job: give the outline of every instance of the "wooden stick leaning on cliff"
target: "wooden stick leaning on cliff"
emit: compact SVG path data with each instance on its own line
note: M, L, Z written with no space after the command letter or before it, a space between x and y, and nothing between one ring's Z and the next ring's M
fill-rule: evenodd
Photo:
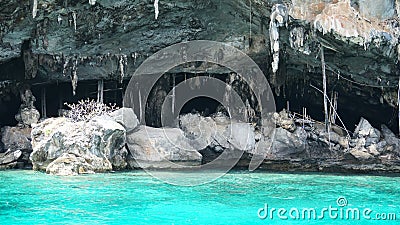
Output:
M398 119L399 121L398 120L399 130L399 137L400 135L400 77L399 77L398 92Z
M324 105L325 123L325 129L328 133L329 129L329 120L327 102L327 85L325 67L324 51L324 47L321 45L320 49L321 55L321 61L323 80L323 89Z

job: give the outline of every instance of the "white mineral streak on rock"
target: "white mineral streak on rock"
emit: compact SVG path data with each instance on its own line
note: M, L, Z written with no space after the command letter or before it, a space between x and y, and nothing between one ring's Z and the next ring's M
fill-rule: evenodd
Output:
M279 61L279 27L281 27L285 25L287 20L287 9L285 5L279 4L277 4L272 7L272 12L271 12L269 29L270 35L270 42L271 52L273 56L272 66L273 74L274 72L275 74L278 69Z
M74 28L75 33L77 28L77 23L76 18L77 20L77 16L74 10L72 13Z
M34 0L33 2L32 17L35 18L37 14L37 7L38 5L37 0Z
M158 19L159 11L158 5L159 1L160 0L155 0L154 2L155 16L156 21Z
M313 24L314 28L324 34L332 32L333 33L348 39L348 40L365 48L374 40L383 36L392 42L392 45L396 45L399 34L395 33L399 30L391 26L382 22L378 15L375 17L366 18L356 9L351 6L349 0L342 0L338 2L323 2L315 0L305 1L297 0L293 0L289 12L290 16L296 19L305 20Z

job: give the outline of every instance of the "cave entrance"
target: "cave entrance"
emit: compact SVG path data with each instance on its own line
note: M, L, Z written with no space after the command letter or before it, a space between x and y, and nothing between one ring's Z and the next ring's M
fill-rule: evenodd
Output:
M207 74L203 73L168 73L159 78L152 88L145 104L145 110L140 110L140 106L139 101L137 99L135 105L139 106L134 108L135 112L141 118L144 116L145 125L153 127L172 126L177 126L176 120L179 115L190 113L199 113L203 116L207 116L219 112L229 115L226 108L216 99L224 99L229 102L233 99L229 91L235 92L246 107L245 109L240 109L243 114L249 114L246 122L253 122L257 123L261 117L261 113L259 110L259 104L256 97L245 80L241 79L239 75L231 73ZM181 84L187 87L187 91L191 91L192 96L197 96L182 102L182 108L176 109L180 111L175 111L175 107L181 107L178 103L185 93L180 93L180 88L175 95L173 89L178 86ZM161 115L163 110L168 110L165 112L172 112L173 115L171 119L175 121L170 124L163 124L161 121ZM215 91L211 97L199 90L204 90L204 84L210 85L206 87L211 88ZM220 88L221 81L226 84ZM162 108L164 103L168 109ZM231 87L228 90L227 86ZM140 92L145 94L145 91Z
M180 115L191 113L199 113L203 116L209 116L223 109L223 106L217 101L211 98L207 97L196 97L184 104L184 105L180 111Z

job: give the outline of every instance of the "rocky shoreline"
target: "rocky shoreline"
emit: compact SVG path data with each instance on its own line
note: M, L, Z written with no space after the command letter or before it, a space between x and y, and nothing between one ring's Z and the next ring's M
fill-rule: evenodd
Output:
M265 149L259 170L344 172L396 174L400 172L400 139L391 130L397 129L399 117L394 118L393 112L399 110L400 41L400 1L394 0L360 1L356 0L298 1L238 1L226 0L158 1L96 1L25 1L5 0L0 15L0 157L0 169L31 168L53 174L68 175L142 168L147 169L176 169L185 166L199 166L221 157L230 162L240 157L237 167L247 168L251 160L259 154L255 149ZM286 102L291 102L293 109L307 108L312 116L319 115L322 108L322 88L329 95L347 124L358 125L354 131L333 125L328 129L320 122L285 111L269 115L265 124L273 124L273 128L240 121L231 121L210 107L213 103L210 99L191 103L191 107L180 116L179 126L163 129L150 127L160 126L161 105L176 97L169 92L183 81L199 88L198 76L217 78L233 87L256 117L260 118L255 99L248 85L228 68L203 62L183 64L172 69L153 87L144 116L136 112L140 120L147 119L147 126L141 124L132 110L123 108L112 114L77 122L70 118L49 118L38 122L39 118L55 117L66 108L62 103L97 97L97 102L114 102L121 106L129 80L140 65L152 55L168 46L194 40L210 40L233 46L251 57L264 73L274 93L277 108L284 108ZM200 104L203 109L195 109L203 112L211 110L214 115L186 114ZM390 126L374 127L370 123Z
M240 159L234 168L248 168L251 159L259 154L255 148L264 149L265 158L257 170L262 171L305 172L358 173L396 175L400 172L400 141L392 131L383 125L379 131L362 117L353 134L337 126L332 126L331 131L326 133L324 125L310 119L305 122L296 118L295 114L284 110L267 118L273 122L273 132L268 128L242 122L232 121L221 112L208 117L197 114L180 115L179 128L154 128L140 125L132 109L122 108L108 115L97 116L87 121L75 122L68 118L61 117L46 119L30 127L3 127L1 131L4 148L0 156L0 169L33 169L56 175L73 175L135 169L182 169L182 166L200 166L222 157L222 162L230 162L239 156Z

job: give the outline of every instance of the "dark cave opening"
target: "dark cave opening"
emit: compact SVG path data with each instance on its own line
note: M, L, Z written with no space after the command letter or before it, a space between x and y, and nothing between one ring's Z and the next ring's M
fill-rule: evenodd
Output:
M76 103L82 99L97 99L97 93L98 85L97 80L89 80L85 81L79 81L76 91L76 95L73 95L72 90L71 83L68 82L43 84L33 84L31 87L32 92L36 99L34 105L43 117L42 106L42 100L43 92L45 89L46 113L46 117L55 117L59 116L59 109L69 109L64 103ZM21 103L20 98L18 90L17 92L18 87L14 87L12 92L8 93L0 98L0 127L5 126L15 126L17 123L15 116L18 112ZM104 80L104 85L103 102L107 104L115 104L119 107L122 107L123 91L123 87L127 85L127 81L122 84L117 81L111 80Z
M178 113L174 112L175 121L180 114L199 112L203 116L208 116L214 113L219 112L229 115L222 102L215 99L223 100L225 97L227 84L232 77L231 73L208 74L202 73L169 73L159 78L152 88L147 99L145 115L145 122L147 126L158 127L165 126L167 125L161 123L162 118L161 113L163 105L166 102L171 111L172 99L174 98L171 93L174 86L176 87L182 85L189 88L190 94L188 95L194 94L193 99L187 99ZM236 92L244 106L247 104L255 111L248 121L254 122L260 117L260 113L258 109L258 101L248 84L238 76L235 76L236 78L230 82L230 86L233 92ZM207 81L205 80L210 80L210 82L206 88L211 88L216 96L208 97L208 93L198 94L202 91L199 91ZM178 92L174 99L186 97L184 96L180 96ZM136 108L135 113L139 115L141 111ZM221 86L221 82L214 82L215 80L222 81L225 85ZM176 122L167 126L176 126ZM175 103L175 107L178 107L179 103Z
M214 99L207 97L197 97L192 99L185 104L180 111L179 115L190 113L199 113L204 116L209 116L223 109L223 107L219 102Z
M32 86L32 92L36 97L36 101L35 106L40 112L41 110L42 99L41 96L44 88L45 89L46 95L46 109L47 117L54 117L59 115L58 109L69 109L64 103L76 103L82 99L97 99L97 80L88 80L86 81L79 81L76 91L76 95L73 95L72 90L71 83L57 83L45 85ZM104 80L104 92L103 97L104 103L108 104L111 103L111 104L116 103L117 106L122 106L122 90L119 86L119 83L116 81L108 81Z
M338 113L340 117L349 131L353 132L361 117L365 118L375 127L380 129L381 124L385 124L393 131L397 134L398 126L397 109L391 107L387 104L377 104L379 97L371 95L369 102L357 98L351 95L354 94L338 89L339 94L338 103ZM41 114L42 97L43 89L46 89L46 105L47 117L54 117L59 115L59 109L67 109L64 103L75 103L82 99L88 98L93 99L97 99L97 80L78 81L77 91L75 97L72 93L71 83L67 82L60 83L32 84L31 87L33 93L36 98L35 106ZM307 110L307 114L312 118L319 121L324 121L322 98L322 94L307 85L300 84L306 89L302 91L297 90L295 85L288 85L278 91L274 91L276 110L280 111L288 106L291 111L301 114L304 106ZM18 122L14 119L21 103L19 94L16 86L7 92L3 93L0 99L0 126L15 126ZM155 127L160 127L159 118L159 111L160 102L164 101L167 93L172 89L172 82L169 75L161 79L155 86L155 89L161 91L162 95L153 95L149 98L157 101L146 105L146 124ZM206 117L216 112L225 112L225 108L217 101L208 97L198 96L185 103L178 114L182 114L198 112ZM128 80L121 84L117 81L113 80L104 80L104 103L116 103L120 108L122 104L124 87L127 86ZM174 74L176 85L190 78L198 76L200 74ZM226 82L228 74L215 74L214 77L222 81ZM238 90L248 94L248 87L244 86ZM258 104L251 101L251 105L254 109ZM337 119L335 124L342 126L341 122ZM328 93L335 89L331 88Z
M375 104L369 103L348 95L342 92L339 92L337 113L347 129L353 133L362 116L369 121L373 127L380 129L381 125L384 124L388 126L394 133L398 133L398 114L398 110L385 104ZM320 121L324 121L323 99L322 94L310 89L310 92L305 91L302 95L294 90L291 94L288 90L285 96L282 92L278 95L274 94L276 105L276 109L279 113L282 109L287 109L288 105L290 111L302 114L303 108L307 108L307 115L311 116L312 119ZM343 126L340 120L336 119L336 125ZM379 102L379 99L375 100Z

